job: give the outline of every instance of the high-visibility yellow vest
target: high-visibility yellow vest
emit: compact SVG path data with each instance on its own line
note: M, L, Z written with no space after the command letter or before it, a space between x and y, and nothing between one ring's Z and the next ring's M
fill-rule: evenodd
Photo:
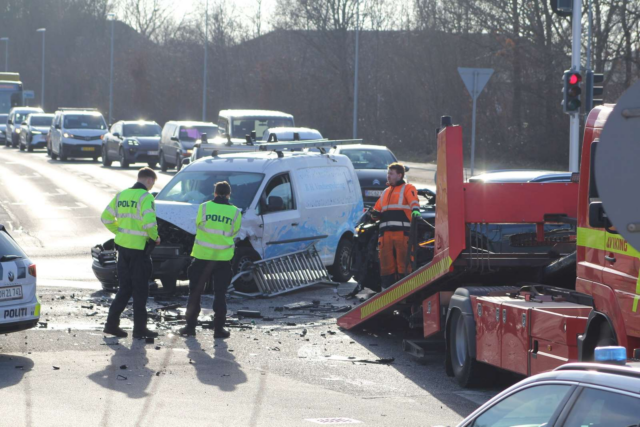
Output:
M234 238L241 226L241 213L239 208L229 204L214 203L210 201L200 205L196 220L197 230L194 244L191 256L197 259L206 260L227 261L232 259L234 255Z
M120 246L131 249L144 250L148 238L155 241L158 237L157 222L155 211L154 197L145 190L136 188L130 188L118 193L111 201L102 214L101 221L108 229L116 235L115 239L115 243Z

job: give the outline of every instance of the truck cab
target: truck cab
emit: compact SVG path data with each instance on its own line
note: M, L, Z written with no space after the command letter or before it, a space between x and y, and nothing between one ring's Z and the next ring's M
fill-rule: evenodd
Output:
M263 136L268 138L269 135L264 132L271 128L295 127L294 118L291 114L277 111L263 110L243 110L229 109L219 111L218 124L220 136L235 143L241 143L245 141L247 135L255 135L257 141L263 141Z

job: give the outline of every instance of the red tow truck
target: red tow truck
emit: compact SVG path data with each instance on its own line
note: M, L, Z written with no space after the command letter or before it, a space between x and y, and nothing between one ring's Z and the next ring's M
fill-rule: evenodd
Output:
M596 346L617 345L625 347L629 358L640 357L640 315L638 311L640 254L620 236L606 219L597 191L593 174L592 153L599 142L598 138L614 105L603 105L591 111L586 122L580 172L564 183L497 183L465 182L463 176L462 131L461 126L447 125L439 132L437 143L437 192L435 237L432 260L389 288L375 295L339 318L337 324L344 329L355 328L375 318L384 323L385 316L400 315L407 319L409 327L422 329L424 339L419 342L404 341L403 347L417 354L416 344L424 345L444 339L447 373L465 387L482 384L495 367L527 376L550 370L568 362L593 360ZM569 223L576 227L576 235L557 243L557 249L543 253L495 253L487 250L473 238L474 232L489 224L509 224L514 223L536 223L536 233L531 238L531 245L554 238L545 234L544 223Z

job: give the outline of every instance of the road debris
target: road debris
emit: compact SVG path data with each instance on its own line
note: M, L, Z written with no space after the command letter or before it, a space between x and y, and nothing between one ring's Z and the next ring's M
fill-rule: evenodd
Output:
M250 318L261 318L262 316L260 311L250 310L246 310L242 309L244 310L238 310L237 312L237 316L245 317Z

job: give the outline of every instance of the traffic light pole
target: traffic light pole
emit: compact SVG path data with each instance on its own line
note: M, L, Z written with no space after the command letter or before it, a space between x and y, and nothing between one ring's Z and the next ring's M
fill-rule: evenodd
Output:
M572 58L571 71L581 72L581 22L582 0L573 0L572 31ZM570 114L570 139L569 162L569 172L579 172L579 147L580 125L580 118L579 111L574 113Z

